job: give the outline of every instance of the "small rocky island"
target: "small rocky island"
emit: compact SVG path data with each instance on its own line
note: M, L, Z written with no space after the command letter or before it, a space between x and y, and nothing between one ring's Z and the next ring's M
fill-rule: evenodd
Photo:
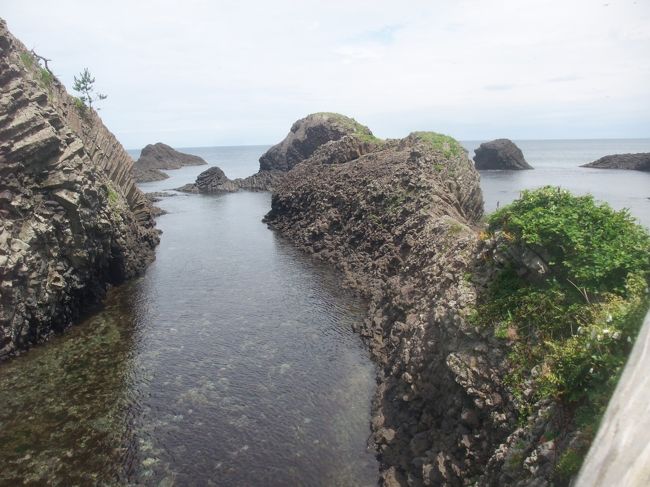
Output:
M627 154L620 154L608 155L590 163L582 165L581 167L604 169L619 169L645 171L650 171L650 153L637 153L633 154L629 153Z
M200 157L193 155L180 152L165 144L159 142L155 144L149 144L142 149L140 157L133 165L133 175L137 182L147 182L163 180L170 177L160 170L179 169L184 166L205 165L208 163Z
M522 152L515 143L508 139L498 139L483 143L475 151L474 161L476 169L481 170L513 170L534 169L526 161Z

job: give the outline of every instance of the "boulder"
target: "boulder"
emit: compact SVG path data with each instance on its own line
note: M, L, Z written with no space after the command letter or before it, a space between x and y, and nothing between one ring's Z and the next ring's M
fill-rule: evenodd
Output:
M590 163L580 166L582 167L608 169L620 169L646 171L650 171L650 153L628 153L626 154L620 154L608 155Z
M149 144L142 149L140 157L135 163L133 167L133 172L134 176L138 182L146 182L160 180L167 178L168 176L160 171L162 169L178 169L184 166L195 165L204 165L208 162L197 156L180 152L165 144L159 142L155 144Z
M495 140L483 143L475 151L474 161L476 169L481 170L511 170L534 169L526 161L521 150L510 139L497 139Z

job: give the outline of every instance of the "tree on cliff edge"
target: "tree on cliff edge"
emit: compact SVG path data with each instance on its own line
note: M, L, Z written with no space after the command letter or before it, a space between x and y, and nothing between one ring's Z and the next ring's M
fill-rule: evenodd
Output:
M83 72L80 75L80 77L74 76L74 81L73 90L81 94L79 98L84 105L93 108L93 102L104 100L108 97L105 94L95 93L94 87L95 79L89 72L88 68L84 68Z

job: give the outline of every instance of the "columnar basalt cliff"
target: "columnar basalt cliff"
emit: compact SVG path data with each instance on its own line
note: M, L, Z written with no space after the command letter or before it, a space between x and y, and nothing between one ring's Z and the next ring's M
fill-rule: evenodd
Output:
M151 212L151 205L135 185L131 175L132 160L94 111L84 107L66 92L63 86L22 44L10 34L4 21L0 21L0 359L47 338L52 332L65 328L87 307L102 300L108 283L118 283L143 271L152 260L159 238Z
M556 397L535 392L536 377L550 373L532 365L512 382L516 368L511 352L517 329L508 329L505 338L494 332L499 323L485 316L485 324L476 314L501 278L509 272L532 284L553 277L542 250L522 244L509 232L487 232L482 222L483 204L478 174L464 149L453 138L434 133L418 131L401 140L377 141L367 147L361 139L346 137L321 145L310 158L296 165L276 188L266 222L302 249L340 268L347 284L369 298L368 316L358 330L366 339L380 367L372 427L374 443L380 458L382 486L428 486L491 485L534 486L567 485L579 464L575 452L584 451L591 433L582 431L575 420L575 406L567 406ZM565 194L552 188L541 193L562 199Z
M503 354L499 346L466 322L464 315L476 300L475 288L465 277L472 271L479 245L474 227L484 212L478 176L464 149L455 140L438 134L425 132L375 146L375 150L358 157L346 150L335 150L346 142L334 141L317 150L313 157L295 167L276 191L266 222L305 249L343 269L348 283L371 299L368 317L361 329L381 367L376 413L373 421L374 439L379 450L384 485L462 485L465 479L478 478L492 455L513 428L514 414L499 377Z

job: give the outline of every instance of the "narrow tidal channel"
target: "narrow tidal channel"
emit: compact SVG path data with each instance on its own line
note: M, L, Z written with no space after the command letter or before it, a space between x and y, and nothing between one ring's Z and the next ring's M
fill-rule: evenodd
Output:
M0 485L71 485L376 486L378 465L366 447L375 370L360 339L351 330L351 324L363 320L363 303L340 288L337 275L321 267L277 237L260 220L270 206L270 194L245 192L214 196L180 195L165 199L160 205L171 213L158 219L164 233L156 261L142 278L111 291L104 309L50 342L0 366Z

